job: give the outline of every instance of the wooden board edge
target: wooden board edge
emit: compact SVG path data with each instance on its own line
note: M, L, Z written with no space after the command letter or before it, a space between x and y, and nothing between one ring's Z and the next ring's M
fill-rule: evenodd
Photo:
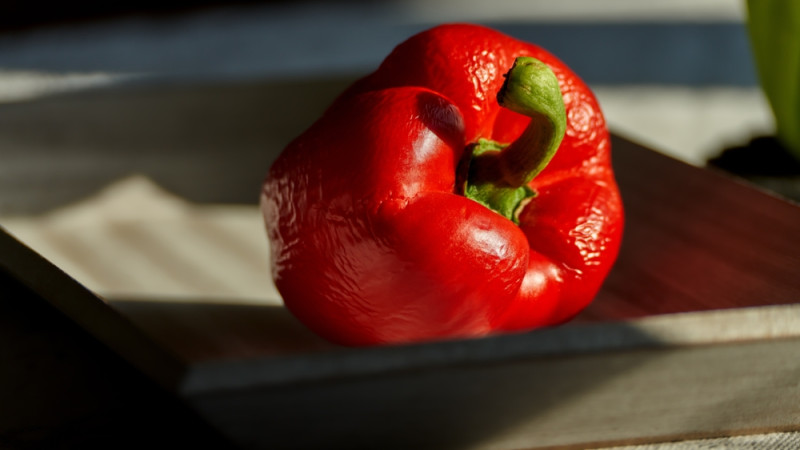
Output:
M186 369L185 363L156 343L131 322L108 305L103 300L60 269L21 242L0 226L0 268L80 326L85 331L108 347L137 369L155 381L161 386L174 392L184 376Z
M592 354L638 350L665 350L696 346L731 345L736 343L800 337L800 304L794 304L670 314L616 322L568 325L521 334L478 339L403 346L336 350L287 356L204 362L190 365L180 392L187 396L238 389L313 382L334 379L366 377L400 371L427 369L457 365L494 364L523 359L570 357Z

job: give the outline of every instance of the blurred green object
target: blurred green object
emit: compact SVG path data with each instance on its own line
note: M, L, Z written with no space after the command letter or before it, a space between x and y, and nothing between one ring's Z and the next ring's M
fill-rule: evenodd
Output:
M762 88L769 101L776 120L776 134L781 143L800 161L800 0L747 0L749 33L757 69Z

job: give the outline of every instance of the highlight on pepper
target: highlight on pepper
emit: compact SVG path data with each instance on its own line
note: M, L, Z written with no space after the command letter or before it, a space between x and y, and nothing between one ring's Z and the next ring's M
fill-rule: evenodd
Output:
M587 85L561 61L542 48L479 25L446 24L418 33L396 47L374 72L355 82L302 134L290 143L269 169L261 193L261 206L270 243L273 280L290 312L315 333L331 341L352 346L394 344L477 337L493 334L524 331L569 321L592 301L617 257L623 230L623 207L611 166L610 139L600 107Z

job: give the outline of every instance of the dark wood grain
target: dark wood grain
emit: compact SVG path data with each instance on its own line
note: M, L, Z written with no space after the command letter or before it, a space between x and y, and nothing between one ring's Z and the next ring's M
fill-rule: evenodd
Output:
M613 142L614 164L626 211L626 226L619 258L596 300L581 316L580 320L613 320L668 313L800 302L800 207L723 174L691 166L616 136Z

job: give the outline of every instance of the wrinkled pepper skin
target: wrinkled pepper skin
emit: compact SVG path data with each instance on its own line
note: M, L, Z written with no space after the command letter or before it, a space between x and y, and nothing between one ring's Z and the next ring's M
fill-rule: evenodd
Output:
M289 144L269 170L261 193L261 205L271 246L272 276L288 310L313 331L336 343L347 345L391 344L472 337L559 324L572 318L592 301L616 258L623 231L623 208L610 164L610 142L605 122L594 95L570 69L545 50L478 25L454 24L439 26L416 35L398 46L375 71L348 88L308 130ZM518 209L516 222L461 194L457 174L469 146L482 138L508 144L519 138L531 119L498 105L497 95L506 74L518 56L531 56L547 65L555 75L563 97L567 125L562 142L547 166L528 185L536 194Z

